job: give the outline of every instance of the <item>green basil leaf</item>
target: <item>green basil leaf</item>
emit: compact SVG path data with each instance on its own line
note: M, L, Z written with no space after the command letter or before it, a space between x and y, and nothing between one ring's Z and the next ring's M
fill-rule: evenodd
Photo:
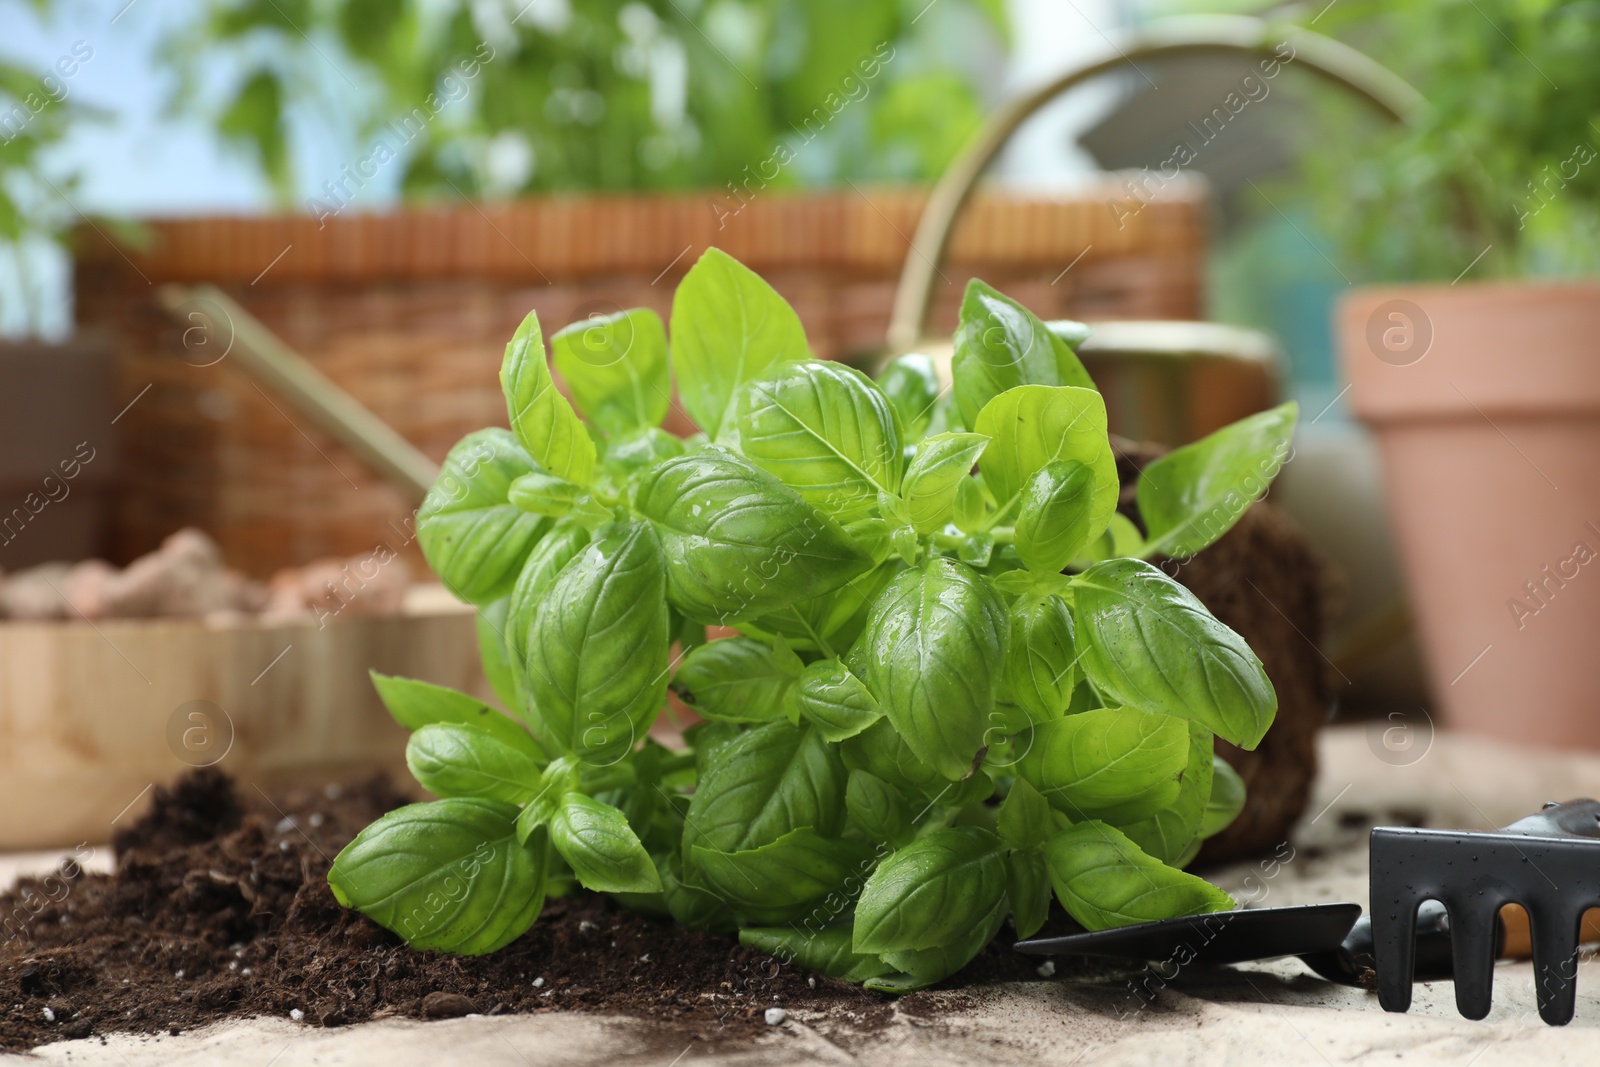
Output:
M830 518L822 514L771 475L716 447L664 462L643 475L635 491L634 505L659 531L666 555L669 599L683 614L697 621L727 625L742 619L761 617L839 588L871 567L870 557Z
M973 433L945 433L926 438L919 443L901 485L901 492L909 512L909 520L919 533L939 531L951 519L957 504L958 493L989 442L985 435Z
M965 424L986 433L975 422L984 406L997 396L1017 386L1068 386L1094 390L1094 383L1066 341L1056 335L1029 310L975 278L968 285L960 308L952 366L954 398Z
M790 305L756 274L717 248L709 248L684 278L675 292L671 316L672 350L680 399L689 416L714 441L733 425L734 400L741 386L778 361L806 359L809 355L802 325Z
M794 604L781 611L741 625L743 631L761 636L781 635L796 648L825 653L854 644L864 627L872 603L902 566L896 561L876 566L835 590Z
M1198 835L1202 839L1213 836L1228 827L1243 809L1246 799L1246 786L1236 770L1221 757L1214 757L1211 791L1204 810Z
M779 663L770 645L747 637L733 637L711 641L691 651L681 660L672 686L682 700L706 719L757 724L784 718L788 704L793 700L796 674Z
M682 881L681 860L674 850L662 856L656 865L663 885L663 900L672 918L680 925L690 929L718 932L732 932L738 929L738 922L726 903L714 895Z
M1099 394L1089 389L1028 385L1009 390L990 401L978 416L973 429L994 438L984 453L981 469L984 482L997 501L1002 520L1013 515L1037 473L1054 462L1074 460L1089 467L1093 475L1087 530L1095 537L1105 528L1115 510L1120 489L1115 461L1110 448L1104 403Z
M853 874L870 865L870 850L860 842L826 838L810 826L800 826L765 844L752 849L728 853L698 845L690 846L690 869L702 886L740 911L760 913L807 904L839 888Z
M448 688L417 680L368 671L380 698L391 715L401 726L413 731L434 723L467 725L490 733L533 758L542 758L542 754L527 731L515 721L478 699Z
M705 624L686 619L674 609L669 608L669 617L676 640L685 654L708 642L708 630Z
M571 756L562 756L550 762L539 775L529 798L517 816L516 829L518 840L525 843L535 832L546 828L554 821L563 797L579 788L580 778L578 769Z
M1054 819L1048 801L1024 778L1019 776L1013 783L1009 793L997 811L997 832L1011 849L1030 849L1041 845L1054 833Z
M548 365L537 316L530 311L507 346L500 374L502 389L506 398L511 427L517 439L542 471L581 485L590 482L596 459L596 449L582 421L556 387Z
M1216 620L1193 594L1150 564L1136 560L1116 560L1093 565L1074 580L1078 640L1084 648L1084 665L1097 690L1110 699L1128 705L1195 720L1241 748L1254 749L1274 720L1278 698L1259 660L1239 635Z
M904 500L896 494L885 491L879 491L877 499L878 509L881 517L887 526L891 529L909 524L910 520L910 512Z
M1008 895L1018 938L1025 939L1034 935L1043 925L1048 915L1051 890L1049 871L1042 852L1036 849L1011 851L1006 858Z
M1203 840L1196 838L1180 856L1168 865L1179 870L1186 869L1197 857L1203 844Z
M1087 711L1105 707L1106 703L1095 691L1092 685L1086 681L1075 688L1066 713L1069 716Z
M661 425L671 400L666 336L660 317L650 309L633 309L606 316L595 316L572 323L551 338L553 360L587 419L608 436Z
M887 521L878 516L871 516L845 525L846 532L876 564L881 564L888 557L891 547L891 528Z
M1079 348L1094 332L1093 328L1082 322L1072 320L1061 319L1044 321L1046 328L1076 353Z
M851 673L840 661L831 659L818 661L808 666L800 675L795 695L800 713L811 722L827 741L838 742L858 734L882 717L883 711L863 681Z
M648 893L662 891L662 884L653 862L621 811L578 792L568 792L562 798L550 823L550 842L572 868L579 882L592 891Z
M1172 868L1145 854L1121 832L1101 822L1093 821L1073 825L1050 840L1044 850L1056 895L1069 915L1090 932L1175 917L1233 910L1236 904L1225 892L1200 878Z
M602 764L621 759L646 732L664 703L670 638L664 592L667 579L660 544L649 525L632 521L601 528L594 541L560 571L548 593L537 602L525 652L527 685L545 735L556 747L585 761Z
M1125 823L1150 816L1175 801L1180 791L1180 778L1188 762L1189 724L1178 718L1123 707L1104 708L1068 716L1036 727L1031 745L1018 762L1017 771L1039 790L1053 806L1075 820L1104 817Z
M847 770L862 770L881 778L907 797L922 817L936 806L951 810L983 802L994 794L994 782L983 768L964 779L952 782L918 759L886 718L837 746Z
M1197 553L1225 534L1254 502L1263 495L1289 455L1290 442L1298 415L1298 405L1292 401L1241 420L1175 450L1147 465L1137 481L1137 503L1150 537L1144 552L1184 559Z
M893 409L878 388L861 373L840 363L808 360L780 362L744 386L739 395L736 420L740 452L796 491L805 501L844 524L866 516L874 506L880 492L893 492L900 482L903 459Z
M906 508L906 502L894 494L884 490L878 490L878 515L889 528L896 526L903 526L910 522L910 512Z
M993 558L996 542L991 534L979 532L968 537L957 546L957 558L975 568L986 568Z
M834 978L857 983L889 973L893 970L874 955L856 953L851 947L851 925L846 922L813 930L808 927L803 931L790 926L770 927L747 927L740 930L739 939L742 945L767 953L784 964L794 962L805 968Z
M952 519L958 529L965 533L974 533L982 529L986 521L986 504L980 483L976 477L968 477L958 483Z
M422 727L411 734L406 751L406 762L412 774L425 789L439 797L476 797L519 804L533 796L542 770L540 754L530 743L510 743L485 730L465 725L434 723Z
M941 392L941 387L933 357L919 353L907 353L890 362L877 378L878 386L888 398L896 413L904 442L919 440L929 429Z
M507 620L509 613L510 597L503 597L479 609L476 614L475 627L480 655L486 676L496 697L506 709L520 709L523 703L522 694L517 676L511 665L511 655L508 648Z
M694 754L697 776L703 778L711 765L714 754L719 749L743 736L746 730L738 724L709 721L702 721L687 728L684 732L684 739Z
M880 863L867 882L857 903L853 940L855 951L881 953L937 948L953 941L984 919L1004 897L1006 888L1005 847L996 835L977 826L958 826L935 831L894 852Z
M1088 562L1095 562L1145 555L1145 539L1135 524L1119 511L1112 515L1105 531L1083 549L1083 555Z
M542 737L545 733L536 710L529 701L526 676L526 658L536 609L539 602L552 586L559 572L589 544L590 534L587 528L575 518L570 516L557 521L531 551L508 598L503 637L507 648L510 672L518 694L518 702L514 705L535 734Z
M685 822L682 853L689 858L697 846L728 854L756 849L798 828L812 827L825 837L836 836L843 824L846 771L836 751L814 730L798 729L785 722L774 722L753 729L715 750L691 800Z
M1083 548L1104 532L1090 527L1095 485L1093 472L1084 464L1073 460L1051 462L1034 474L1024 490L1015 524L1015 548L1025 564L1037 572L1058 573L1070 562L1078 558Z
M452 448L416 517L417 539L430 567L455 596L472 604L486 604L508 593L530 549L550 525L546 519L525 513L508 501L509 486L515 479L534 470L532 461L507 430L486 428L466 436Z
M883 953L883 961L903 974L897 977L886 976L863 983L869 988L886 992L903 993L926 987L961 970L984 949L999 931L1007 911L1006 896L1002 893L988 913L941 945L919 950L907 950Z
M883 780L865 771L853 770L849 775L846 796L846 834L873 844L897 848L909 842L913 831L912 814L902 794Z
M942 774L919 759L887 719L881 720L841 744L840 753L845 765L852 771L862 770L881 778L909 796L918 798L924 803L935 798L949 799L958 790Z
M629 473L645 469L658 463L684 454L687 450L683 440L658 427L649 427L614 437L608 442L604 459L609 468L625 473Z
M1180 781L1180 792L1173 802L1147 819L1120 827L1125 835L1149 855L1173 866L1183 866L1179 861L1199 837L1213 788L1214 740L1211 731L1191 720L1189 724L1190 742L1187 762Z
M502 802L472 798L454 798L405 806L384 815L360 832L336 857L328 874L329 886L341 906L355 909L404 938L412 947L481 956L504 946L525 932L543 909L547 843L540 836L525 847L517 842L513 822L517 809Z
M509 598L506 623L506 638L516 658L520 659L528 641L535 610L539 602L554 585L556 577L566 565L587 547L591 538L589 531L577 519L568 518L557 521L530 553L517 578Z
M919 991L938 982L939 978L925 979L917 978L902 972L892 970L884 975L865 980L862 984L864 989L899 996ZM1003 911L998 913L1003 921Z
M999 695L985 737L987 748L985 755L985 765L997 772L1013 768L1022 751L1031 743L1033 721L1019 707L1005 700L1003 690Z
M991 711L1008 625L1000 599L970 567L942 557L932 557L919 569L905 571L894 579L875 602L862 637L867 646L866 682L894 727L918 757L949 780L957 780L971 773Z
M1020 706L1034 723L1044 723L1064 716L1081 674L1074 623L1066 603L1058 596L1024 594L1013 604L1010 615L1010 638L1007 649L1003 677L1012 702Z
M1069 597L1072 585L1071 576L1066 574L1044 573L1018 569L992 571L988 576L991 585L998 591L1012 597L1041 596ZM1016 560L1002 550L1002 556L996 561L999 566L1008 566Z
M771 649L774 660L778 667L797 678L804 668L805 663L782 636L775 636L770 640Z
M893 530L891 537L891 544L895 552L902 561L911 566L916 566L921 558L923 547L914 530L908 526L902 526Z
M542 471L535 471L516 478L509 487L508 497L510 504L527 513L560 518L570 512L583 490L577 485Z

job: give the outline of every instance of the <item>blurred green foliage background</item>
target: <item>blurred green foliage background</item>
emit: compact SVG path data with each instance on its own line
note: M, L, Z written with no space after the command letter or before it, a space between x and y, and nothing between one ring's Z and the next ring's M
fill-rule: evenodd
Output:
M982 118L982 62L1003 48L1006 29L1003 0L718 0L208 0L204 17L166 43L165 56L183 75L175 105L211 116L222 136L252 152L285 200L319 189L296 189L291 116L348 140L354 158L404 116L427 114L426 129L402 155L407 195L450 193L497 196L549 190L647 190L721 187L784 145L806 147L775 181L779 186L830 184L857 179L921 180L937 175ZM220 101L203 90L220 70L229 75Z
M1410 81L1430 102L1421 122L1409 129L1371 128L1335 104L1318 110L1314 140L1304 151L1303 187L1311 213L1324 231L1334 235L1357 280L1454 279L1476 258L1470 277L1564 275L1600 270L1600 0L1344 0L1321 8L1314 28L1352 44Z
M111 0L0 0L0 17L50 27L19 54L0 41L0 115L17 119L0 136L0 329L29 331L39 316L7 311L48 285L23 261L88 216L109 230L92 196L79 197L76 168L103 179L103 156L79 134L104 119L128 136L122 98L90 91L117 70L140 71L127 99L164 98L170 119L206 140L205 153L168 142L169 126L145 150L198 159L219 142L231 172L202 168L250 187L251 204L312 212L358 200L368 210L405 198L507 197L546 191L728 190L758 172L761 188L823 188L861 181L927 182L938 176L997 100L1050 71L1037 31L1048 22L1064 66L1157 16L1227 11L1292 22L1352 44L1408 79L1432 104L1420 124L1398 130L1301 76L1283 79L1282 93L1301 102L1292 122L1272 131L1289 163L1235 192L1222 191L1211 287L1214 316L1268 329L1284 341L1298 378L1337 389L1328 348L1327 307L1346 286L1364 281L1573 275L1600 271L1600 0L1086 0L1057 9L1031 0L188 0L162 7ZM51 85L52 65L81 43L95 52L88 74ZM1109 104L1148 85L1131 70L1102 79L1090 94ZM1036 154L1002 163L1007 179L1029 179ZM1171 104L1180 115L1203 104L1179 96ZM156 58L129 57L135 43ZM1071 156L1065 128L1059 155Z

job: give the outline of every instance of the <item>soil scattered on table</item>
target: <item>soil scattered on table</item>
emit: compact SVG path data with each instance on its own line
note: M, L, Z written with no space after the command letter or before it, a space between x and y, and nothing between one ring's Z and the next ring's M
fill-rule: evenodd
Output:
M487 957L470 958L412 951L392 934L336 903L324 879L332 858L368 822L409 799L380 777L341 787L294 790L272 797L206 769L157 790L151 810L114 839L115 875L88 874L69 859L49 877L25 879L0 904L0 1048L19 1050L58 1040L115 1032L176 1033L227 1018L274 1016L328 1027L387 1017L448 1018L460 1015L576 1011L630 1014L707 1043L742 1041L771 1030L763 1019L766 1008L828 1011L865 1033L886 1025L896 1009L892 998L817 975L739 945L734 937L693 931L622 909L608 898L583 891L550 902L532 930L511 945ZM1009 931L945 987L1037 979L1037 961L1010 952ZM920 994L900 1000L901 1010L922 1016L938 1010L938 998Z

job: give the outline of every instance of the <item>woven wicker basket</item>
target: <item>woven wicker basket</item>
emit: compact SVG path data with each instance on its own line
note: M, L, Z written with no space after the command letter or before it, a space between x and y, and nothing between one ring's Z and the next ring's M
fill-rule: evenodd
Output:
M165 282L213 282L419 448L437 459L472 428L506 422L495 376L505 341L529 309L537 309L548 331L596 311L643 305L667 313L675 283L707 246L717 245L758 271L796 306L817 355L837 358L882 348L897 277L926 194L900 189L803 196L764 195L722 220L702 197L578 197L338 218L191 219L151 223L152 243L143 254L116 249L85 229L77 276L77 319L115 338L122 391L124 468L111 541L114 558L125 562L182 525L197 525L216 536L231 563L256 574L321 556L354 554L384 543L412 554L409 505L400 493L221 358L226 342L174 323L158 307L155 287ZM1099 319L1195 318L1199 314L1205 204L1196 190L1179 190L1120 223L1107 205L1125 194L1108 183L1063 199L981 194L969 203L937 283L932 327L949 330L966 280L980 275L1045 316Z

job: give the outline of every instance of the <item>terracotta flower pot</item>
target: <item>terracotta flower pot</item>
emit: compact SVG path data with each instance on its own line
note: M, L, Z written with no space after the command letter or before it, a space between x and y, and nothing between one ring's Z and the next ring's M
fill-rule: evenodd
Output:
M1600 283L1386 287L1359 289L1343 301L1338 316L1339 343L1355 413L1376 431L1384 461L1389 502L1436 699L1446 724L1466 730L1532 743L1600 748L1600 462Z

